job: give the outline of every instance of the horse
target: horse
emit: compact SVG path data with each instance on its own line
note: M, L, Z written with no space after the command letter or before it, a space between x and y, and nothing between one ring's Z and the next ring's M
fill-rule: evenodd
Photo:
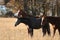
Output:
M28 34L30 34L32 38L33 34L33 29L40 29L41 27L41 18L37 19L38 18L18 18L17 23L16 21L15 26L20 25L18 24L23 23L27 25L28 25Z
M38 19L35 17L33 17L29 15L27 15L27 13L22 10L18 11L18 16L14 16L18 19L17 22L16 21L15 26L20 25L18 24L23 23L29 26L28 30L28 34L32 35L31 36L32 38L33 34L33 29L37 29L41 28L40 23L41 23L41 19L39 17ZM22 17L19 16L23 15L22 16ZM37 26L37 27L36 28L36 26Z
M57 29L58 29L59 34L60 36L60 17L56 17L50 16L43 16L42 19L43 17L42 25L44 25L44 26L48 24L46 23L51 23L51 24L56 26L52 28L55 30L53 32L53 38Z

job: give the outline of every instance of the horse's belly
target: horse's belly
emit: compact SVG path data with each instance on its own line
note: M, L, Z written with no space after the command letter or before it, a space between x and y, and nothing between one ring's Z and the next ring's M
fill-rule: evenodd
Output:
M37 29L41 28L41 27L40 23L36 23L32 24L32 27L35 29Z
M33 26L33 29L40 29L42 27L40 26Z
M31 24L33 29L37 29L41 28L41 24L40 19L33 18L29 21L31 21Z

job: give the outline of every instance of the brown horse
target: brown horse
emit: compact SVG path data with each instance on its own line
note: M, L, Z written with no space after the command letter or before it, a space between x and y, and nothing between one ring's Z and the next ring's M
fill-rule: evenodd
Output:
M48 16L43 16L43 20L42 25L44 26L48 24L46 23L51 23L51 24L56 26L53 28L54 30L53 33L54 31L53 36L54 36L57 28L59 32L59 36L60 34L60 17L56 17Z
M19 17L25 18L30 16L26 13L26 12L22 10L18 10L16 14L14 14L15 19L16 18L21 18Z
M23 16L21 17L25 18L29 17L27 18L31 17L35 17L34 16L27 13L26 11L20 10L18 14L18 18L19 17ZM40 17L36 17L34 18L38 18Z
M26 11L22 10L20 10L18 14L18 17L22 17L21 16L24 18L31 17L35 17L33 15L29 15ZM37 17L36 16L36 18L37 18Z
M25 11L21 10L20 10L18 14L19 17L22 15L23 18L27 17L27 13Z

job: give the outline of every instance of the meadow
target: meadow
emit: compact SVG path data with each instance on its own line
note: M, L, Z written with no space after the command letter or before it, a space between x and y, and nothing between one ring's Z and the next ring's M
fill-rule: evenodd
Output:
M53 30L52 26L50 27L51 31L51 36L47 36L49 35L47 34L43 37L42 29L36 29L38 30L34 29L34 34L32 38L31 38L29 34L28 36L28 29L27 31L28 25L26 25L22 23L20 24L16 27L14 25L16 21L16 18L1 18L0 16L0 40L60 40L60 37L57 29L54 37L53 36Z

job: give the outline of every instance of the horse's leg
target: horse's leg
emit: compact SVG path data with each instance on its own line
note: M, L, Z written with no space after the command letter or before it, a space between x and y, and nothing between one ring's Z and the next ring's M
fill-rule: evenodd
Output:
M60 34L60 28L58 28L59 36Z
M45 26L47 27L47 31L48 35L52 35L50 33L50 28L49 23Z
M42 26L43 37L44 36L46 35L46 30L45 26Z
M57 28L55 27L54 26L53 36L54 38L55 33Z
M33 35L33 29L32 28L28 28L28 35L29 33L32 38Z

